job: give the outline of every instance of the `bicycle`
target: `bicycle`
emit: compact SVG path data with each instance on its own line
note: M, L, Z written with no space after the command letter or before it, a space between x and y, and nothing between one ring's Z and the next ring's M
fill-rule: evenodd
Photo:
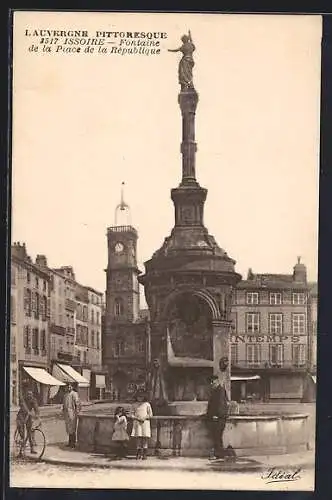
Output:
M26 419L24 423L24 432L22 438L18 424L14 434L14 456L22 458L24 457L33 458L36 460L40 460L44 454L46 447L46 439L44 433L41 429L41 420L38 421L37 425L31 427L32 440L34 445L34 449L35 453L31 453L29 446L30 446L28 433L26 427L26 423L28 419Z

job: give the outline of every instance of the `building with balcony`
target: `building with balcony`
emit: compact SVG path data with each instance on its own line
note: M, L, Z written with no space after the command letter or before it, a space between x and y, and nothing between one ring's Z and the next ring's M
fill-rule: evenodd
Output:
M11 249L11 327L10 331L11 339L10 368L11 404L17 405L19 400L19 393L23 385L29 385L35 394L40 404L46 404L48 397L48 387L42 384L31 376L32 371L37 368L40 375L48 371L49 355L49 334L50 306L50 278L48 273L39 266L37 262L33 263L31 258L28 254L24 243L15 242Z
M69 383L74 376L74 381L79 383L78 391L82 400L103 398L103 390L105 386L105 373L102 369L101 361L101 321L102 293L78 283L72 265L50 270L55 282L58 282L58 292L55 296L56 288L54 286L54 296L55 310L61 311L63 322L61 330L65 329L65 336L62 340L58 337L59 344L56 349L56 356L52 360L52 371L54 376ZM55 339L55 333L62 333L53 322L51 326L53 338ZM60 318L56 318L59 324Z
M232 309L233 326L230 351L232 374L238 382L232 384L233 398L240 400L251 396L268 401L280 401L285 400L302 401L306 399L308 379L312 365L311 359L315 359L316 345L313 341L313 321L311 315L311 305L313 301L312 288L307 281L306 268L299 257L292 274L254 274L250 269L246 280L242 280L234 291ZM244 381L248 377L248 384Z
M11 371L10 384L11 404L17 404L21 387L26 383L34 390L40 403L61 402L63 395L63 387L55 385L59 381L77 383L82 399L99 399L103 397L105 386L105 371L102 366L101 340L102 293L79 284L76 280L72 266L65 266L58 268L49 268L46 255L37 255L35 263L27 253L25 244L15 243L12 247L11 274L11 351L10 355Z

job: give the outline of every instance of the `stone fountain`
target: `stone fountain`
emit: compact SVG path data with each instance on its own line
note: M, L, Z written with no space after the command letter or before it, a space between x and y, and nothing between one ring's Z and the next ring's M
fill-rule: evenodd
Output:
M153 408L151 448L158 453L192 456L209 456L211 445L205 418L208 395L208 376L218 374L231 400L230 365L221 361L228 361L230 344L232 292L242 277L235 271L235 261L220 247L204 225L204 205L208 191L200 186L196 178L195 158L197 147L195 140L195 114L199 98L193 83L194 52L195 47L190 34L182 37L182 46L174 51L183 53L178 72L181 89L178 99L182 117L182 179L180 185L170 191L175 211L175 221L173 229L162 245L145 264L145 274L138 279L144 288L151 319L151 353L153 361L149 376L150 398ZM293 450L306 449L308 445L307 415L230 415L224 435L224 443L233 445L238 456L267 453L282 453ZM110 447L113 423L109 413L86 412L80 418L78 439L82 449L101 451Z

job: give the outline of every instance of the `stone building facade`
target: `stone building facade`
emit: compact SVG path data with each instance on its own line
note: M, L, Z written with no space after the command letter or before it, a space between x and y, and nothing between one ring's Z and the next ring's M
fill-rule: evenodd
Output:
M245 378L248 375L248 383L244 380L233 383L233 395L237 400L252 396L260 399L279 401L286 399L301 401L306 398L306 390L309 376L312 370L312 361L316 348L313 341L312 322L310 310L313 299L311 292L312 286L307 282L306 267L298 260L291 274L254 274L250 269L246 280L242 280L238 285L233 296L232 312L233 324L231 339L231 360L232 374ZM256 381L250 381L250 376L256 376Z
M45 255L37 255L34 263L28 254L24 244L15 243L12 247L11 274L11 359L11 404L17 404L20 387L26 382L32 386L41 404L61 401L63 389L45 384L41 381L50 374L62 382L80 381L80 391L83 399L99 399L104 397L105 385L105 372L102 366L102 355L101 322L103 294L91 288L80 285L76 280L72 266L64 266L56 269L50 268ZM39 368L38 373L32 370ZM84 312L80 312L84 306Z
M28 383L32 386L40 404L46 404L48 396L47 388L30 377L26 369L30 367L48 370L49 360L49 331L50 309L50 279L48 273L33 262L27 253L25 245L15 241L12 247L11 272L11 321L10 338L11 342L10 363L11 367L10 380L10 386L11 404L18 405L19 391L24 383Z

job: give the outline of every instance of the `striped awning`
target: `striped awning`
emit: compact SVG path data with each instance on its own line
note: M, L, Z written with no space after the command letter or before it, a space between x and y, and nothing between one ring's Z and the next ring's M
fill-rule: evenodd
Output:
M54 377L50 374L44 369L40 368L23 366L23 369L36 381L42 384L52 386L61 386L65 385L63 381L61 381Z
M64 382L69 383L78 383L78 387L89 387L90 384L89 381L73 368L69 365L61 364L56 362L53 366L53 375L58 378Z

